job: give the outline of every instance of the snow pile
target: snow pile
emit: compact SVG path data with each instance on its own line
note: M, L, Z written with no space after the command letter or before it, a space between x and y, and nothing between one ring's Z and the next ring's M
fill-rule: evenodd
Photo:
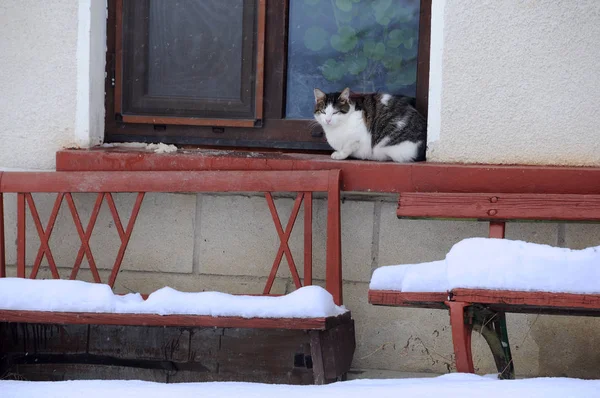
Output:
M451 374L433 378L386 380L358 380L321 386L300 386L226 382L184 383L165 384L139 381L80 381L44 382L0 381L0 389L3 398L72 398L98 398L113 397L152 398L157 397L202 398L237 398L241 396L249 397L324 398L338 397L351 398L376 397L381 398L394 397L429 398L433 397L456 398L491 398L522 397L535 398L596 397L600 388L600 381L560 378L544 378L517 380L499 380L495 378L464 374Z
M177 147L171 144L157 143L156 144L152 143L149 144L137 142L129 142L127 143L108 143L102 144L102 147L109 148L117 147L128 148L143 149L155 152L156 153L168 153L177 152Z
M0 309L15 310L75 312L115 312L129 303L144 302L140 294L129 294L125 296L119 296L114 294L109 286L105 284L97 284L74 280L35 280L20 278L0 278Z
M469 238L454 245L444 260L420 264L412 264L382 267L375 271L371 280L370 288L374 290L390 290L408 292L443 292L456 288L486 289L600 294L600 246L579 250L575 250L525 242L502 239Z
M219 316L234 316L248 318L306 318L334 316L346 313L346 308L336 306L330 293L318 286L310 286L304 287L284 296L276 297L262 296L241 296L215 292L186 293L166 287L153 293L144 301L140 294L115 295L108 285L68 280L36 280L17 278L0 278L0 309L40 311L109 313L137 313L167 315L176 314Z

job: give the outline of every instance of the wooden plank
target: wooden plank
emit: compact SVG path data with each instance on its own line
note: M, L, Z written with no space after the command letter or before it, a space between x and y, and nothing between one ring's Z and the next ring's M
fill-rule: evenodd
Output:
M418 43L417 66L416 91L416 108L427 120L428 108L429 78L430 60L431 25L431 16L432 0L420 0L419 32Z
M0 191L0 278L6 276L6 265L5 236L4 227L5 229L4 222L5 222L4 217L4 198L2 193ZM0 172L0 182L2 178L2 172Z
M515 194L497 193L493 194L475 193L415 193L409 192L400 194L397 212L398 217L451 218L473 218L483 220L559 220L582 221L600 221L600 195L548 194Z
M452 289L452 301L485 304L499 304L511 306L527 306L531 312L535 312L539 309L544 308L561 308L575 311L579 309L584 310L592 310L597 311L600 315L600 294L583 294L561 293L539 292L498 290L472 289Z
M341 178L339 170L331 170L329 173L329 184L327 204L327 229L326 272L326 290L332 294L336 305L343 305L343 288L342 265L341 236L341 215L340 192Z
M163 125L177 125L200 126L223 127L254 127L255 123L255 120L249 119L218 119L186 117L151 116L135 115L130 115L122 114L122 121L126 123L154 124Z
M389 162L373 162L353 160L333 161L329 155L256 151L240 151L188 150L184 153L158 154L140 150L103 148L88 150L58 150L56 158L58 171L126 171L211 170L312 170L341 169L344 177L342 191L388 192L392 193L413 192L549 193L560 194L591 194L600 195L600 167L573 167L474 165L433 163L424 162L409 164L400 164Z
M265 79L264 73L265 67L265 43L266 21L266 0L258 0L257 31L256 65L255 78L255 119L262 120L263 116L264 81Z
M88 313L31 311L11 310L0 310L0 322L38 323L43 324L84 324L107 325L158 326L244 328L284 329L297 330L325 330L329 325L342 322L349 317L349 313L337 317L317 318L252 318L230 317L216 317L197 315L172 315L138 314Z
M368 295L369 303L373 305L407 307L427 308L440 309L448 309L445 303L448 299L448 293L444 292L405 292L382 290L369 290Z
M194 172L172 171L162 172L5 172L0 187L0 192L155 192L254 192L258 191L277 192L327 191L329 187L329 171L262 171L258 172L238 171L208 171Z

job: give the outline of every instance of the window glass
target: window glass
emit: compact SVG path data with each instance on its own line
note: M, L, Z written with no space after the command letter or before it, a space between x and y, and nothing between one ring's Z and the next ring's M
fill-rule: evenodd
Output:
M287 118L312 118L314 101L313 88L317 87L325 91L341 91L345 86L356 92L368 92L381 91L412 96L416 93L417 54L418 44L419 0L291 0L290 5L286 112Z

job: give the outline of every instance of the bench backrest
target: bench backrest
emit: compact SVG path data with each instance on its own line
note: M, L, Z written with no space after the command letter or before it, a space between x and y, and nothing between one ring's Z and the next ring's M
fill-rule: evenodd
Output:
M471 219L483 221L490 221L490 237L504 237L504 222L510 220L580 221L600 221L600 195L557 194L473 193L442 193L419 192L415 193L400 193L397 214L398 218L434 218Z
M101 282L89 243L102 203L107 202L121 241L116 259L107 282L110 286L114 285L145 194L149 192L188 193L203 192L264 192L280 241L279 249L262 294L269 294L283 256L285 255L296 287L312 284L312 208L314 192L327 192L327 218L326 288L333 296L336 304L342 304L341 238L340 223L340 196L341 170L293 171L247 171L204 171L74 172L0 172L0 277L6 276L6 261L3 193L13 193L17 194L17 277L36 278L43 258L47 258L52 276L59 279L59 268L52 258L49 240L61 206L66 200L81 242L80 249L70 273L69 279L76 279L84 255L87 259L95 282ZM302 203L304 206L304 271L301 279L287 243ZM40 241L40 247L31 270L27 275L25 250L26 244L26 208L30 210ZM298 192L287 227L282 226L271 192ZM138 194L127 226L122 225L112 194L121 192L133 192ZM83 226L71 193L97 194L89 225ZM56 199L47 225L43 226L38 213L32 193L56 193Z

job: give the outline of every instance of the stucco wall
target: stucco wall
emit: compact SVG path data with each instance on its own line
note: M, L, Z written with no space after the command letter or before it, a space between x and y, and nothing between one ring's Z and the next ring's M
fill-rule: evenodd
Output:
M441 65L432 65L431 98L441 98L441 112L431 115L439 124L439 137L429 145L428 159L441 162L512 163L576 165L600 165L600 114L597 109L600 89L600 2L596 0L541 0L531 1L509 0L433 0L433 13L443 11L443 53ZM436 42L437 23L433 28L432 45ZM440 71L442 79L434 80Z
M41 1L36 0L2 0L0 7L0 167L50 169L54 167L55 150L74 144L77 66L76 59L78 19L78 0L66 0Z

